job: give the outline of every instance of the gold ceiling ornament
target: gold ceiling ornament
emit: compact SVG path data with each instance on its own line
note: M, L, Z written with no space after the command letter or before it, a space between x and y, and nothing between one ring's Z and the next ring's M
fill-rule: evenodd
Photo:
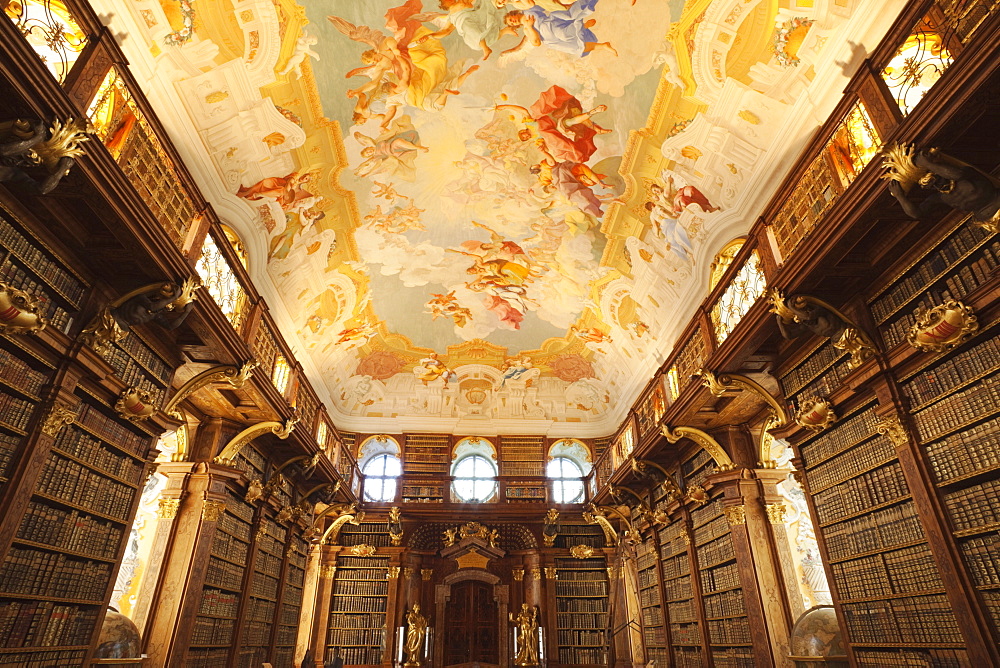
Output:
M829 399L814 394L800 400L798 409L794 415L795 423L804 428L817 432L823 431L835 422L838 418Z
M808 333L823 337L832 341L834 347L851 354L847 367L854 370L875 354L876 348L871 338L849 318L827 302L808 295L791 295L786 298L778 288L772 288L767 295L771 303L770 310L776 315L782 336L787 339L793 339Z
M204 521L213 522L217 521L227 507L225 501L211 500L205 500L202 510L202 518Z
M250 360L238 367L233 365L222 365L209 368L196 375L183 384L173 395L164 408L164 412L177 419L181 419L182 416L179 409L180 404L194 392L212 383L219 382L225 382L235 389L241 389L251 376L253 371L259 364L254 360Z
M77 414L77 408L68 406L61 404L53 404L41 427L43 433L49 436L56 436L64 426L72 424L76 420Z
M283 423L275 421L264 421L248 427L235 436L214 459L217 464L232 465L232 461L242 448L258 436L270 432L282 440L286 439L291 433L300 418L296 415Z
M149 392L140 388L133 386L124 390L119 396L114 408L119 415L133 422L138 422L147 419L157 411Z
M898 182L902 188L906 193L925 176L929 173L926 169L919 167L914 160L916 150L913 144L908 145L895 143L887 147L883 150L884 155L881 167L887 171L879 178Z
M900 448L906 445L909 440L909 433L905 425L897 414L882 418L880 418L874 423L877 433L886 435L894 445L895 447Z
M746 518L745 507L742 505L738 505L734 506L723 506L723 512L730 526L744 525L746 522Z
M950 298L943 303L930 309L920 306L916 313L916 321L909 330L907 340L910 345L919 350L929 352L942 352L956 347L974 336L979 330L979 323L971 307Z
M594 549L592 546L584 544L579 544L570 548L570 552L572 556L578 559L586 559L592 557L594 553Z
M0 281L0 333L9 334L36 334L45 328L49 322L42 312L42 302L23 290L19 289Z
M366 557L374 555L376 553L376 549L374 546L362 543L363 544L356 545L350 548L349 552L355 556Z
M159 501L157 512L157 517L161 519L172 519L176 517L179 507L179 499L161 498Z
M783 502L766 503L765 506L766 514L771 525L780 525L785 523L787 511L786 507Z
M736 466L724 449L711 435L697 428L680 426L672 429L667 425L661 425L661 432L669 443L676 443L683 438L688 438L706 450L712 456L716 463L716 470L721 471L727 471L736 468Z

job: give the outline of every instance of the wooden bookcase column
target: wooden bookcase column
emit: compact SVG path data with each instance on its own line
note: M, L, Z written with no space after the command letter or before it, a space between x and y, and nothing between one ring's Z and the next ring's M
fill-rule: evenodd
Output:
M317 668L322 668L325 660L327 638L335 573L336 569L337 556L341 549L339 546L333 546L321 545L319 576L315 612L312 635L312 644L315 666Z

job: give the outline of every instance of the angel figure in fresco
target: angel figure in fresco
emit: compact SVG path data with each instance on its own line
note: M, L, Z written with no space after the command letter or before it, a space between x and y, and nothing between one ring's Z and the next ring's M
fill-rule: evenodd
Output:
M367 26L357 26L338 16L327 16L328 20L343 34L353 40L372 47L362 54L362 66L347 73L347 78L364 74L369 82L347 92L350 98L358 97L363 112L372 94L386 83L390 84L388 90L390 95L405 93L406 104L420 109L439 109L444 106L449 95L458 94L458 88L471 73L478 69L477 64L459 73L449 66L447 54L439 39L422 22L435 16L422 13L422 0L408 0L402 5L388 10L385 15L389 35ZM365 101L360 101L360 96L365 96Z
M595 152L597 148L593 138L597 135L611 133L610 129L599 126L592 119L593 115L607 110L606 105L600 105L589 111L584 111L579 100L560 86L553 86L541 93L538 99L529 109L513 104L496 105L496 111L511 111L511 119L523 125L517 136L523 141L534 140L535 144L554 162L568 161L579 164L585 163Z
M520 380L523 376L528 375L527 383L530 387L531 380L538 375L538 370L534 373L530 373L534 368L531 358L525 357L521 358L509 358L505 360L501 369L502 376L498 388L503 388L507 380Z
M575 0L571 0L568 2L561 2L558 0L492 0L494 6L500 9L507 8L511 9L524 10L537 6L547 12L552 12L559 11L570 8L574 4Z
M421 145L419 135L408 116L404 115L393 122L389 130L374 138L355 131L354 136L364 147L361 151L361 156L366 159L355 170L356 176L363 177L380 174L394 175L406 181L413 181L415 176L414 160L420 151L427 152L428 148Z
M357 327L345 329L338 333L338 338L335 344L338 345L347 344L346 349L358 347L366 343L377 334L377 323L366 321Z
M663 173L665 186L654 183L649 186L654 202L663 208L673 217L677 217L691 205L696 205L706 213L712 213L719 210L719 207L713 206L702 192L694 186L686 185L678 188L675 184L673 176L667 173Z
M374 186L371 191L371 195L378 198L383 198L390 201L402 196L395 190L393 183L382 183L373 179Z
M693 259L693 246L685 228L681 225L673 211L669 211L657 202L651 201L645 203L644 207L649 213L655 234L666 241L667 248L680 256L682 260Z
M447 367L444 362L439 360L437 353L431 353L426 357L421 359L418 366L414 367L413 372L416 377L425 385L440 378L444 380L444 387L447 388L449 382L458 379L458 375Z
M611 344L612 340L611 336L598 329L593 327L587 328L580 328L574 325L569 328L569 332L576 334L577 337L584 342L587 348L603 353L607 352L600 346L606 343Z
M293 72L297 77L301 76L301 66L309 56L316 60L320 60L320 55L311 48L318 44L318 37L307 33L303 31L296 41L295 49L282 69L277 73L280 75L286 75Z
M522 39L516 46L503 52L505 56L517 56L526 49L543 45L555 50L582 57L599 48L606 49L617 55L616 51L609 42L599 42L597 37L591 30L595 23L594 19L587 18L595 11L598 0L578 0L569 8L553 12L548 12L536 5L523 10L517 9L508 12L504 18L506 34L517 34L519 28L522 32Z
M585 213L596 218L603 216L601 198L592 189L596 186L608 187L602 181L604 175L595 173L588 165L564 161L554 164L546 159L530 167L529 171L537 177L545 193L559 192L574 206ZM614 197L612 193L604 197Z
M241 186L237 192L237 196L250 201L257 201L265 199L270 199L278 203L285 212L296 210L300 201L315 196L304 188L313 178L314 172L310 171L303 174L293 172L283 177L268 177L248 187Z
M483 52L483 60L487 60L493 52L491 46L499 40L504 24L504 12L489 0L439 0L439 5L446 13L440 16L447 22L443 28L431 34L431 38L441 38L453 32L457 32L469 48Z
M419 215L425 211L416 207L411 198L406 198L410 203L404 208L396 204L386 212L382 212L380 204L363 218L371 228L388 234L401 234L411 230L423 230L427 229L419 222Z
M432 320L436 320L439 317L450 317L458 328L465 327L468 322L472 317L471 310L460 305L455 297L455 292L452 291L446 294L440 294L432 293L432 299L425 303L425 307L430 308L425 313L432 314Z

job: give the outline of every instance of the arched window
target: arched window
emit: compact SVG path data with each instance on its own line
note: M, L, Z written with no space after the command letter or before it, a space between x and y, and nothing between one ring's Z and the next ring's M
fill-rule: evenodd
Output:
M581 479L585 475L577 462L567 457L555 457L548 462L547 469L547 476L552 480L553 496L553 502L558 504L569 503L583 503L584 484Z
M401 466L399 458L389 454L379 454L369 459L365 464L362 470L364 477L364 500L375 502L385 502L394 500L397 486L397 479L401 472Z
M462 502L472 503L488 501L495 493L497 485L496 478L497 471L495 465L490 459L478 454L473 454L458 460L453 468L453 489L456 495Z

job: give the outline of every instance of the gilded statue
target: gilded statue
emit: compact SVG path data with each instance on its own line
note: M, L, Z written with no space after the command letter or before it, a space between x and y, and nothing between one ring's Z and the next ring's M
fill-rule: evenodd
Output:
M456 541L457 537L457 528L451 528L443 531L443 540L446 547L454 545Z
M538 612L537 607L533 607L524 602L518 615L509 612L510 621L516 623L516 645L517 649L514 664L518 666L537 666L539 662L537 633L538 627L537 616Z
M559 514L558 510L554 508L550 508L546 513L544 521L543 534L543 541L545 546L549 547L553 546L561 528L559 521Z
M401 511L399 507L391 507L388 518L388 525L391 544L395 546L401 545L403 537L403 528L401 515Z
M406 614L407 628L404 649L406 655L405 668L420 668L421 664L421 656L427 629L427 618L420 613L419 604L414 603L410 612Z

